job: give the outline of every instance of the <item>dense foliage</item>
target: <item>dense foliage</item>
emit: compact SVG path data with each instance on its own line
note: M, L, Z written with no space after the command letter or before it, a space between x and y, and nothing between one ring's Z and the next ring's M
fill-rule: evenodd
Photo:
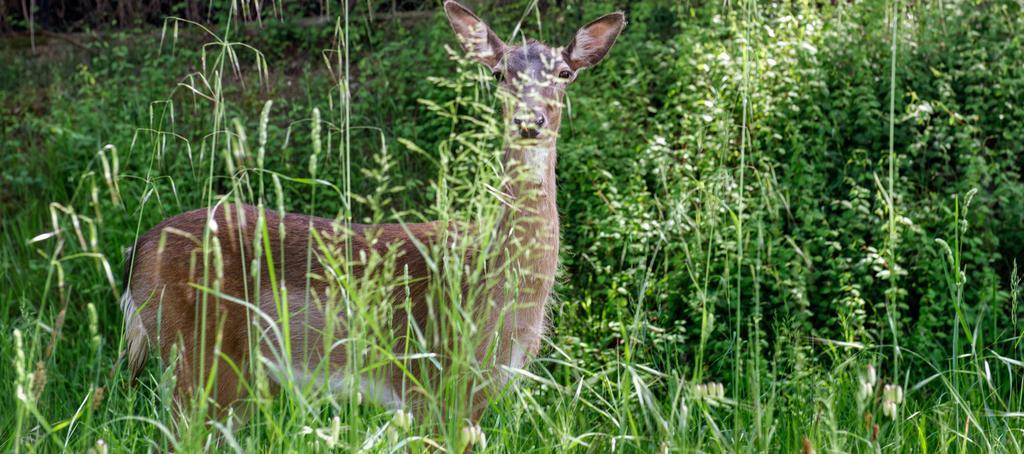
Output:
M606 61L585 73L571 90L558 148L563 271L551 317L550 345L531 369L544 379L523 381L523 392L495 404L485 421L496 449L514 451L556 440L601 451L623 444L643 451L774 447L789 453L806 443L842 451L894 448L1020 449L1024 307L1020 307L1017 266L1024 253L1024 17L1021 3L960 1L885 3L590 1L567 1L540 14L524 1L477 8L498 33L508 33L520 22L529 36L554 44L567 44L576 26L615 7L626 7L630 24ZM293 178L309 177L310 111L342 112L338 80L350 75L352 141L354 217L363 220L428 217L437 194L438 150L454 147L451 137L481 128L474 122L453 122L450 112L484 112L495 105L487 73L451 57L455 42L444 18L370 17L359 6L352 12L343 49L334 25L312 28L275 20L203 49L215 37L184 23L110 33L81 51L62 53L56 43L35 56L13 38L0 57L0 105L0 357L43 370L38 420L67 421L87 394L106 388L107 402L89 406L98 422L147 409L155 388L132 389L115 366L122 318L112 295L123 245L163 218L203 204L207 176L230 173L208 136L217 117L256 132L265 100L272 100L266 167ZM907 409L872 435L870 412L880 421L888 398L856 399L868 364L907 390ZM290 209L332 215L343 209L343 199L301 184L285 184L283 202ZM128 434L95 421L87 433L59 433L81 450L100 437L128 448L145 446L134 434L158 435L133 426ZM222 104L212 107L201 98L219 79L209 80L218 50L239 39L263 52L231 46ZM12 432L14 411L0 413L0 433L27 437L0 439L0 447L49 442L46 428ZM93 221L56 246L37 235L53 230L50 219L70 230L70 210ZM16 408L17 371L0 368L0 408ZM340 182L344 162L330 153L319 164L321 180ZM342 117L329 115L328 149L343 140ZM702 382L724 382L728 397L717 400ZM215 193L229 190L230 178L213 178ZM10 332L25 332L21 356ZM963 434L968 418L982 435ZM522 404L543 410L515 416Z

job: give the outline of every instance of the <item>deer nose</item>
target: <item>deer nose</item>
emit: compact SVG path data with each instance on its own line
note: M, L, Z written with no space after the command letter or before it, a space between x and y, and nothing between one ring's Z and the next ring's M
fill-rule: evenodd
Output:
M532 119L520 116L516 116L513 120L514 124L519 131L521 137L526 138L534 138L538 137L540 130L546 122L543 114L539 113L535 113Z

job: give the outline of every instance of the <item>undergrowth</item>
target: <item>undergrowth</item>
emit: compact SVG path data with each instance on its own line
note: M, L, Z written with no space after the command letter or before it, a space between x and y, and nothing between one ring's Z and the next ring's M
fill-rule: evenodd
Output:
M173 370L153 359L135 387L117 356L124 344L118 300L124 247L162 219L193 208L238 200L356 222L391 222L492 216L495 200L483 183L495 184L499 113L489 73L461 58L442 14L411 24L367 14L365 4L318 29L271 22L266 34L237 29L237 20L209 27L171 18L163 28L111 32L83 54L47 59L12 45L0 50L0 91L0 359L0 446L7 450L369 450L425 449L433 444L456 450L473 441L479 451L944 451L1021 452L1024 441L1024 328L1017 263L1024 254L1024 107L1024 12L1020 3L970 1L813 3L568 1L541 12L527 0L476 9L502 35L520 24L529 36L559 46L578 26L607 11L625 7L630 23L608 58L570 89L559 144L558 183L563 242L557 300L550 309L551 328L540 356L490 405L480 426L485 438L441 413L419 420L344 396L295 387L253 399L249 419L177 418L169 406Z

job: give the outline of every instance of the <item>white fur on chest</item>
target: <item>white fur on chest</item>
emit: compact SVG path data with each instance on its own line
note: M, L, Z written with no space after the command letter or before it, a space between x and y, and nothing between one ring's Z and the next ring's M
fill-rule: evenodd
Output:
M552 173L550 167L554 165L551 159L554 150L550 147L532 147L526 149L524 159L526 164L529 169L530 178L535 182L540 183L545 183L548 176Z

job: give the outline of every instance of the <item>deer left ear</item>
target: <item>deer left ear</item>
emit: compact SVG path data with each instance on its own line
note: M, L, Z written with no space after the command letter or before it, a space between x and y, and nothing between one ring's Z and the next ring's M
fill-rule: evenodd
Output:
M445 13L453 30L458 37L463 47L470 55L489 67L494 67L502 58L508 46L492 31L488 25L481 20L469 9L454 0L447 0L444 4Z
M626 24L625 15L621 12L615 12L601 17L591 22L578 30L573 40L564 52L564 59L574 71L593 66L599 63L607 54Z

